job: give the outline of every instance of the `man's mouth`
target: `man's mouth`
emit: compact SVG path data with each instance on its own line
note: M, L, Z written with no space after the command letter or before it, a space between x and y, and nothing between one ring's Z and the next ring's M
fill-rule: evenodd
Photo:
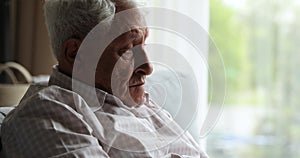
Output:
M131 78L131 80L129 82L129 88L140 87L144 85L145 83L145 78L147 77L143 76L138 76L136 75L135 77Z
M137 83L129 86L129 88L137 87L145 85L144 84L144 82L139 82L141 83Z

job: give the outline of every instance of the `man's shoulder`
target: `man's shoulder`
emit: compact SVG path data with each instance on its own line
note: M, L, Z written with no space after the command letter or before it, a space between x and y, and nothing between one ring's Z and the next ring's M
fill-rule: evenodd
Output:
M60 104L60 103L69 105L70 104L74 102L74 97L80 97L79 94L76 93L70 90L60 87L56 85L52 85L48 86L46 85L42 85L38 84L40 85L31 85L28 89L26 93L22 99L17 107L27 106L34 106L34 105L38 106L40 105L36 103L42 103L43 105L43 102L47 103L52 102L55 104Z
M20 105L24 103L25 102L37 100L43 100L47 99L54 100L58 100L63 99L59 96L65 96L78 95L72 91L69 90L55 85L50 85L50 86L43 84L34 84L30 86L24 96L20 102Z
M41 87L31 86L27 93L18 106L5 117L1 127L1 138L4 152L9 155L13 154L18 155L31 154L29 151L42 152L38 154L44 154L44 152L49 155L58 151L56 145L60 143L69 143L73 141L67 138L81 139L85 140L86 137L82 137L85 135L91 136L92 130L80 113L78 113L74 107L74 102L73 96L76 97L76 93L57 86L43 86ZM51 152L47 150L40 150L43 149L49 148ZM35 150L39 148L39 151Z
M15 119L19 117L28 117L42 115L46 115L52 112L53 111L57 111L57 114L62 113L68 111L72 113L77 114L75 106L74 97L76 98L80 97L80 96L72 91L63 88L55 85L48 86L46 85L31 85L28 89L26 93L14 110L13 110L9 113L5 119L5 122L11 119Z

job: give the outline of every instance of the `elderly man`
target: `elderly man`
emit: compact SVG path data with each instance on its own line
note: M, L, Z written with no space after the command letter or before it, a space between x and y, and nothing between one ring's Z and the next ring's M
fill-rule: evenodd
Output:
M158 157L207 157L199 148L190 135L182 130L172 119L168 113L153 103L144 91L145 78L152 72L153 68L149 62L143 46L148 34L147 28L134 27L111 41L101 54L101 58L97 63L95 68L88 69L89 61L83 60L84 56L89 56L88 52L81 48L89 32L100 23L108 20L113 26L127 24L114 21L115 14L129 9L136 8L136 4L128 0L46 0L44 9L48 29L51 41L52 49L58 61L58 65L54 67L48 85L34 85L30 87L18 106L5 120L2 125L2 136L3 152L6 157L84 157L88 158L95 157ZM134 11L130 17L136 22L141 22L139 11ZM91 80L83 74L87 72L93 72L95 80ZM112 33L111 28L105 34ZM77 76L75 72L79 72Z

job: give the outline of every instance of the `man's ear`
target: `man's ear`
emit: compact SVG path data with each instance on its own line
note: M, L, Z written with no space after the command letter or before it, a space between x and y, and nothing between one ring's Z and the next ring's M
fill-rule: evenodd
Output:
M74 64L77 53L78 50L81 44L81 39L71 38L64 41L61 47L61 51L58 58L58 69L63 73L71 77L72 75L73 66Z
M63 42L62 49L62 58L64 61L65 62L73 66L77 53L78 50L81 44L81 40L74 38L70 38Z

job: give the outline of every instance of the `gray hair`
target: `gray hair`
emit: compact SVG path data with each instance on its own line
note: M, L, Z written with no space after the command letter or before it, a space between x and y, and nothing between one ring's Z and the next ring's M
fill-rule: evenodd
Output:
M46 0L45 2L44 9L46 24L50 38L52 50L56 58L58 58L62 44L66 39L72 38L76 38L83 39L96 25L104 20L109 17L111 17L115 14L116 10L116 6L114 2L118 2L118 0ZM134 2L130 0L126 0L132 5ZM125 0L121 3L123 4Z

